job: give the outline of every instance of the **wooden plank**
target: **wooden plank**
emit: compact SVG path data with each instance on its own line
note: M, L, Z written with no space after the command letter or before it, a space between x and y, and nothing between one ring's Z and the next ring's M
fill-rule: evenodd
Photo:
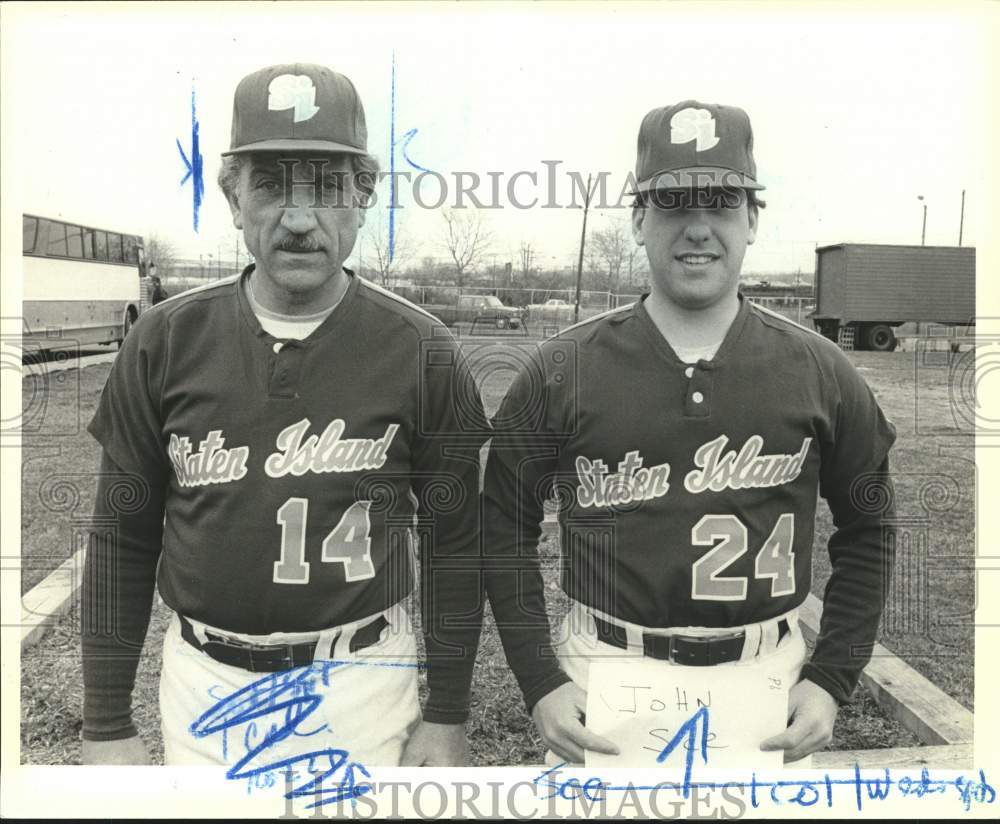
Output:
M40 641L53 623L68 610L82 582L83 567L85 560L85 551L80 549L22 597L21 612L21 649L27 649Z
M851 769L855 766L866 769L886 768L903 769L918 769L923 767L954 770L973 770L973 744L956 744L956 745L864 750L851 750L820 752L813 754L813 768L826 770L835 769Z
M883 646L876 644L871 661L862 673L861 682L885 711L926 744L937 745L959 744L973 741L974 726L972 713ZM822 603L815 595L810 594L799 610L799 622L805 637L814 642L819 631Z
M885 768L898 769L916 769L973 770L973 744L966 744L859 750L845 750L818 752L813 755L810 769L825 770L853 769L855 765L866 770ZM547 764L523 765L542 770L548 769Z

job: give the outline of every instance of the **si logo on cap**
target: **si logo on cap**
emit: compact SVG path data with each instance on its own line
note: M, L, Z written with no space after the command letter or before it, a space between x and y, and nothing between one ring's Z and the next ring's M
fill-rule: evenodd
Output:
M235 91L230 149L223 156L255 152L303 152L367 154L367 133L363 106L353 83L345 76L326 67L314 64L295 63L269 66L252 73L241 80Z
M740 188L748 190L759 190L765 187L756 181L756 168L753 156L753 139L750 121L746 112L739 107L699 102L691 99L651 110L643 119L638 136L634 194L646 191L665 189Z
M320 110L315 104L316 89L310 77L305 75L282 74L272 80L268 87L268 109L272 111L280 111L294 108L293 122L300 122L310 119Z
M696 140L695 149L699 152L708 150L716 146L719 142L715 128L716 124L711 112L702 108L685 108L675 113L670 121L671 135L671 142L675 144L681 144Z

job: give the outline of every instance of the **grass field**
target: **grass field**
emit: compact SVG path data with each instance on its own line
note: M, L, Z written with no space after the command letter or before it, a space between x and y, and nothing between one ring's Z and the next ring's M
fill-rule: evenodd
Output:
M973 635L971 615L975 594L971 562L974 552L975 474L973 440L953 417L948 367L923 364L913 353L851 353L851 360L861 369L899 432L893 455L898 514L913 521L906 529L915 550L901 549L896 572L897 589L913 597L891 597L882 642L969 709L973 706ZM41 386L25 382L25 439L22 478L22 591L29 588L66 557L72 544L72 515L85 516L91 509L98 447L84 430L110 366L92 366ZM82 685L74 608L42 643L22 654L22 762L38 764L78 763ZM468 731L477 765L539 763L543 752L504 657L495 628L488 617L476 666L473 705ZM916 740L882 713L862 692L855 703L840 712L831 749L856 749L914 745ZM137 723L155 758L162 758L157 707L158 645L166 625L167 610L157 606L140 669L134 701ZM830 572L824 547L832 527L826 507L820 505L812 591L821 596ZM549 538L541 546L551 611L557 618L567 605L556 581L557 539ZM501 368L482 373L482 393L489 412L495 409L514 372ZM469 338L466 345L474 364L512 342L503 343ZM44 396L44 415L39 415L40 398Z

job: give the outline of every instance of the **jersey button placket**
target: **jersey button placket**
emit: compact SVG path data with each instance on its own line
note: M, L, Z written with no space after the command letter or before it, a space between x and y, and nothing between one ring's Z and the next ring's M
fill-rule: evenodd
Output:
M684 372L690 378L686 390L684 412L685 417L708 417L711 413L711 394L713 379L713 373L711 369L702 367L697 368L689 367Z
M269 386L269 396L279 398L293 398L298 397L297 389L303 351L299 346L276 343L272 350L277 354L273 361Z

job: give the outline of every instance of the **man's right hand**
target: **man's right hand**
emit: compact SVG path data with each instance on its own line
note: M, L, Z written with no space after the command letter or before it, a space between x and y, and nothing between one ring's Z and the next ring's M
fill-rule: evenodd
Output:
M571 763L585 764L585 749L613 755L619 754L619 749L610 741L587 730L583 723L586 706L586 693L573 682L568 682L549 693L537 702L532 711L532 717L546 746L560 757Z
M129 738L106 741L96 741L82 740L82 765L150 765L151 761L147 748L139 736L134 736Z

